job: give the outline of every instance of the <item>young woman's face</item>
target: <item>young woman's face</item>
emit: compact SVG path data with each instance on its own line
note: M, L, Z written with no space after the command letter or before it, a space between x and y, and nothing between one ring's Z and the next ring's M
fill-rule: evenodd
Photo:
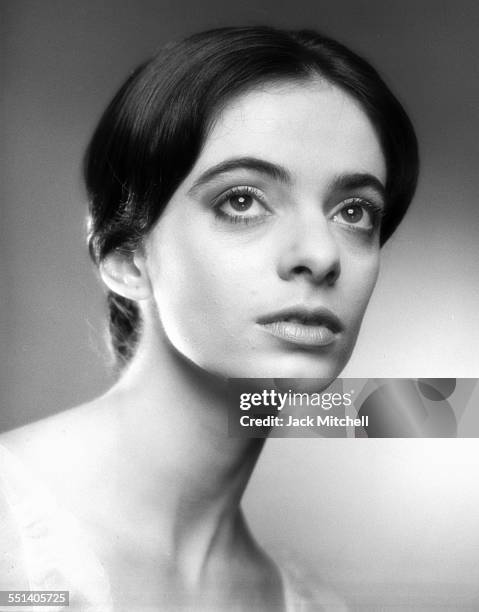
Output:
M360 324L377 277L379 258L379 224L384 205L385 161L375 130L358 104L339 89L327 83L314 82L301 84L275 84L251 91L232 101L219 116L191 173L178 188L146 242L146 260L164 340L197 365L213 373L229 377L335 378L346 364L356 340Z

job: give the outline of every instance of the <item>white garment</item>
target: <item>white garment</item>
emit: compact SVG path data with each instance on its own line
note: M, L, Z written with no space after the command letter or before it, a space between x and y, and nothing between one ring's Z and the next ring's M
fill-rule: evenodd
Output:
M108 577L101 563L89 547L78 522L73 515L60 506L52 495L37 483L12 453L0 445L0 590L65 590L70 592L70 607L42 607L41 610L54 612L115 612ZM298 564L287 562L279 566L283 584L287 612L346 611L346 607L336 596L314 582L306 580ZM27 607L19 607L18 610L27 611Z

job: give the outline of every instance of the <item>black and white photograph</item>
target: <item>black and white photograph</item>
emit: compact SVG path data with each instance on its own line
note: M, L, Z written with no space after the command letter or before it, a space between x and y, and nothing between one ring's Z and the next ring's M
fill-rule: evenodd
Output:
M479 5L471 0L299 0L295 3L143 0L0 0L1 160L0 303L0 611L158 612L479 611L479 92Z

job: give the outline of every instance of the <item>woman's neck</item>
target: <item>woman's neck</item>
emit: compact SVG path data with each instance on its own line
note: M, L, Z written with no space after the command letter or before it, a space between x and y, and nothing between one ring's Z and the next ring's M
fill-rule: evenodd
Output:
M120 380L105 397L113 408L121 449L121 490L129 492L128 499L133 500L131 510L132 515L141 508L143 525L158 525L156 544L191 583L198 582L213 571L218 571L220 560L231 560L232 556L258 554L239 510L239 503L265 440L228 438L228 396L225 382L196 368L176 352L160 333L144 333L142 341L132 362Z

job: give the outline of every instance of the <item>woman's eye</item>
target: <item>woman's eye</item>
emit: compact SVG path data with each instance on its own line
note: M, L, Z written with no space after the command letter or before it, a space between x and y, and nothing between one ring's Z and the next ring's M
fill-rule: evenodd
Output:
M226 220L234 223L241 222L248 223L259 220L270 214L264 203L264 195L258 189L251 187L235 187L219 197L214 205L215 215Z
M359 229L365 231L372 231L378 226L382 212L382 208L366 200L359 198L351 198L341 203L333 216L333 221L339 224L347 226L353 229Z
M251 195L247 194L239 194L237 195L231 195L227 201L232 209L238 212L246 212L252 207L254 203L254 199Z

